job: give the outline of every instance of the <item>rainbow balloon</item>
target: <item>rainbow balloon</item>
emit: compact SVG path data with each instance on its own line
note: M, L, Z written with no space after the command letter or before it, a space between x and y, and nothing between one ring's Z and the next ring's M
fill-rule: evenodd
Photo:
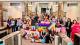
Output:
M51 24L51 26L47 29L55 30L56 29L55 24Z
M50 22L41 21L43 22L39 23L38 22L38 26L44 26L49 27L50 26Z

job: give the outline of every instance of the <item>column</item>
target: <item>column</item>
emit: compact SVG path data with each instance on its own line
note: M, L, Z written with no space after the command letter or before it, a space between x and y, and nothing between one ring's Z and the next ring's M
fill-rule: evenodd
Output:
M26 15L25 13L26 17L28 14L28 1L25 5L25 11Z
M3 26L3 10L2 3L0 3L0 26Z
M35 8L36 14L36 16L38 11L37 10L37 7L38 9L37 4Z
M18 45L22 45L22 43L21 34L18 34Z
M63 2L59 2L58 5L58 15L59 19L61 16L62 18L64 13L63 8Z
M24 11L22 17L22 19L26 18L27 15L28 17L28 2L23 2L24 4Z
M32 12L35 13L36 11L35 10L36 6L36 2L33 2L32 7Z
M50 5L50 14L53 15L53 2L51 2Z

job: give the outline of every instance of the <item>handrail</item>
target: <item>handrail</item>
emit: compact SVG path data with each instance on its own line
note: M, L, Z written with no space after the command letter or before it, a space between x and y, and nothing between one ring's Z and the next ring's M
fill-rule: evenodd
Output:
M20 32L21 31L18 31L14 32L8 35L3 37L2 39L1 37L1 40L5 40L9 38L14 36L15 35L19 34Z
M2 26L4 27L0 27L0 31L1 31L5 30L7 26Z
M0 26L0 31L2 31L6 29L7 27L7 23L4 22L4 24L1 28Z
M59 33L59 35L62 39L63 37L63 41L64 40L67 42L72 42L70 38L68 37L66 37L68 36L62 33Z
M0 39L0 41L3 41L3 45L22 45L22 43L20 31L17 31L12 33L8 35L7 35ZM15 39L19 39L17 41L17 43ZM9 40L9 41L6 40L10 39ZM17 36L17 37L16 38L16 36Z
M61 33L57 34L59 35L60 38L61 36L62 43L61 41L62 45L69 45L69 44L73 45L73 43L71 39L65 34Z

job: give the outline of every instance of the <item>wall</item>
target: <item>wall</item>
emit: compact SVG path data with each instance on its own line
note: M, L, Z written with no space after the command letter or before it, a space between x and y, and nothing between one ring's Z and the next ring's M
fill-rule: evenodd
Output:
M19 6L10 6L10 2L4 2L3 5L4 8L7 9L7 12L4 12L4 19L7 19L9 16L13 18L22 18L22 13L24 10L24 6L21 2Z
M77 10L78 14L78 15L76 16L80 18L80 3L78 3L78 12Z
M3 5L6 10L7 8L7 12L4 13L4 17L6 17L3 19L7 19L9 17L7 16L12 16L14 18L22 18L22 13L24 10L24 4L20 2L20 6L16 7L14 6L10 6L9 3L11 2L4 2ZM71 18L72 20L75 19L77 18L75 17L80 17L80 3L78 3L78 6L72 6L68 7L66 2L64 5L64 12L67 12L66 15L67 18ZM35 3L33 3L32 8L33 9L30 8L28 8L32 10L32 12L35 12L36 4L38 6L37 9L38 7L38 12L42 12L40 11L41 9L40 8L42 7L39 6L39 2L37 2ZM56 12L57 10L57 5L50 2L44 2L45 3L50 3L48 7L50 8L52 4L53 8L53 12ZM44 3L42 2L40 2L40 3ZM55 2L54 1L54 3L55 3Z
M68 9L66 17L71 18L73 21L73 19L77 19L77 13L78 15L77 10L78 12L77 8L78 10L77 6L71 6L73 7L68 7Z
M67 9L66 7L67 11L66 16L67 18L71 18L72 20L77 19L79 13L78 10L78 8L79 10L78 5L74 6L70 6L68 7L67 5Z
M46 1L44 0L0 0L1 1ZM45 0L48 1L80 1L78 0Z
M53 6L53 2L34 2L32 6L32 12L36 12L35 11L37 5L37 10L40 15L41 12L41 8L49 8L50 9L51 7L52 4ZM50 10L45 10L47 11L46 12L50 13Z

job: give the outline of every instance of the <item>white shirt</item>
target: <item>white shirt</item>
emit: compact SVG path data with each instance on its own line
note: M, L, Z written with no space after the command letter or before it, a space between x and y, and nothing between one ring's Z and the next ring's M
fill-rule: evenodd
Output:
M20 20L18 20L17 23L18 26L21 26L22 25L22 21Z
M15 22L13 21L11 21L11 26L13 26Z

